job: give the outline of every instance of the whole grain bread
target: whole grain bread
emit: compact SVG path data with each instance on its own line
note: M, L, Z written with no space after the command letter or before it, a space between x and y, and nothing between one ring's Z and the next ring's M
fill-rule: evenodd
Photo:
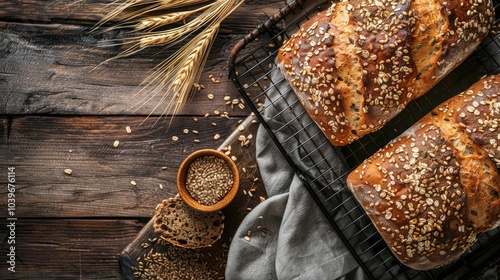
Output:
M219 240L222 234L224 226L224 216L221 211L211 212L203 212L197 211L188 206L180 197L168 199L157 205L154 220L154 232L167 241L177 246L187 248L199 248L209 246Z
M500 132L497 128L500 123L500 75L483 78L464 92L444 102L398 137L365 161L348 175L347 182L348 187L365 210L379 232L390 248L402 263L415 269L426 270L445 265L460 257L475 241L477 235L500 226Z
M333 145L342 146L378 129L395 116L411 101L423 95L467 57L485 37L491 28L494 14L490 1L477 0L463 1L419 0L350 0L335 3L329 8L313 17L285 42L278 52L278 66L286 79L307 111L323 131Z

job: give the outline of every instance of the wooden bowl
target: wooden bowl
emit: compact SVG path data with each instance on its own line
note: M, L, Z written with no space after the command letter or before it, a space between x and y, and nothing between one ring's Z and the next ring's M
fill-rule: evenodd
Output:
M180 196L184 201L188 205L194 209L205 212L211 212L220 210L227 206L234 198L238 192L239 184L239 174L237 166L231 158L222 152L211 149L205 149L194 152L184 160L179 169L177 175L177 188ZM233 185L223 198L214 204L210 205L201 204L191 196L189 192L186 188L186 178L189 166L196 159L203 156L214 156L223 159L230 169L233 175Z

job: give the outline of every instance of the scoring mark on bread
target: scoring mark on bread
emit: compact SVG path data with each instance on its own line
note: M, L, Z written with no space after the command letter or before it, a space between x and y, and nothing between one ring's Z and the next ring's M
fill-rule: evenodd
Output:
M323 131L333 145L340 146L347 144L381 127L403 109L408 102L423 95L456 66L465 59L486 35L492 24L492 4L479 0L462 2L454 1L450 2L419 0L391 1L387 0L373 1L352 0L333 3L331 7L306 22L280 49L278 56L278 66L306 109Z

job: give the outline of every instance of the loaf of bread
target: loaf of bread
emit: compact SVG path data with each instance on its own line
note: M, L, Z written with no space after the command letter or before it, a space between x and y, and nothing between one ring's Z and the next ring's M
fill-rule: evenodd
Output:
M442 266L456 259L475 242L477 235L500 225L500 145L500 75L484 78L462 93L444 102L398 137L365 161L348 175L347 182L348 187L362 206L389 247L403 264L418 270L427 270Z
M331 7L308 20L301 28L286 41L280 49L277 56L279 68L302 104L333 145L342 146L378 129L395 116L411 101L423 95L467 57L485 37L492 25L493 15L492 3L486 0L454 1L426 0L350 0L334 3Z
M196 211L189 206L179 197L168 199L157 205L153 224L155 233L165 240L176 246L186 248L200 248L210 246L221 238L224 226L224 216L221 211L207 212Z

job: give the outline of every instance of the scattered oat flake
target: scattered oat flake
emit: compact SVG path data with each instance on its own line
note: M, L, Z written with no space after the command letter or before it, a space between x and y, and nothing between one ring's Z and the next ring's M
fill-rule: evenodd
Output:
M215 134L214 139L216 140L220 138L220 134Z
M138 184L133 180L131 181L130 182L131 185L135 186Z
M71 170L73 169L65 169L64 172L65 173L69 175L71 175L73 171Z
M120 143L119 140L115 140L113 144L113 147L118 147Z
M163 166L162 165L161 170L166 170L169 168L167 166Z
M235 161L238 159L234 156L231 156L231 158L234 162Z
M159 184L159 187L162 191L164 188L165 187L161 184Z
M213 94L209 94L207 95L208 99L213 100L214 99L214 95Z
M188 134L189 133L189 129L183 129L183 133Z
M130 134L132 131L130 126L126 126L126 132Z
M176 136L172 136L172 140L174 141L178 141L180 139Z
M247 241L250 241L250 236L246 236L243 238Z

